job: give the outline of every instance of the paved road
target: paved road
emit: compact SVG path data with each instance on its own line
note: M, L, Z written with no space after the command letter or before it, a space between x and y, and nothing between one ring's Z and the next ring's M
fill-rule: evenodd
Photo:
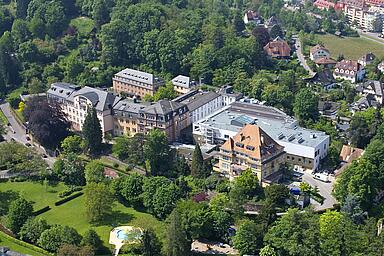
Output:
M305 57L302 52L302 48L301 43L298 37L297 36L292 38L295 40L295 45L297 57L301 64L304 68L304 69L308 71L310 76L314 76L316 74L308 65L306 61Z
M31 142L27 140L26 130L25 127L19 124L13 115L9 103L2 103L0 107L6 117L7 118L10 125L8 127L7 125L8 130L6 135L4 136L7 141L14 140L24 145L27 143L31 143L32 144ZM37 150L40 154L46 154L45 150L39 145L35 143L34 142L33 148ZM52 157L48 156L48 157L44 159L51 168L56 158Z
M380 44L384 45L384 39L380 37L379 38L380 33L367 32L363 32L361 29L357 29L358 34L362 37L369 40L373 41Z
M333 197L332 193L334 182L334 178L333 180L331 176L331 182L327 183L314 179L311 173L305 171L303 177L302 175L303 181L307 183L313 187L317 187L319 188L319 192L325 199L323 204L321 205L315 201L311 202L314 206L316 211L317 210L322 210L332 208L335 203L337 203L336 199Z

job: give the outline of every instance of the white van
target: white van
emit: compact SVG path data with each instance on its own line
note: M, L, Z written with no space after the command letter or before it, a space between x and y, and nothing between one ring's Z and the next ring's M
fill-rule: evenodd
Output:
M329 182L329 178L328 174L320 173L315 173L314 176L315 179L325 182Z

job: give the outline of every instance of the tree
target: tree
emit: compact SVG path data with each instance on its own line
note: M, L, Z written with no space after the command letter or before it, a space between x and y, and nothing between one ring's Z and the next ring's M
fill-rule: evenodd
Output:
M270 36L267 29L263 27L259 26L254 29L253 28L252 34L260 44L262 48L263 47L269 42L270 38Z
M320 216L319 225L320 223L320 228L321 250L324 255L330 255L328 256L337 255L342 255L344 245L343 244L343 216L341 213L334 211L327 211Z
M28 25L26 21L20 19L16 19L13 23L12 28L12 36L16 43L20 44L26 41L30 38L31 35L29 30Z
M17 0L16 3L16 17L21 19L26 18L27 13L28 5L31 0Z
M88 221L95 223L99 222L103 220L112 213L112 208L114 200L113 196L110 190L106 184L102 183L91 183L86 186L85 191L85 197L86 213Z
M256 255L262 246L263 242L263 233L262 228L252 221L248 220L244 220L239 227L233 239L234 248L238 249L241 255Z
M143 231L143 234L141 238L141 252L143 256L154 256L161 255L161 244L159 240L153 230L149 229L147 229Z
M191 241L187 237L186 233L182 226L182 222L181 217L179 212L175 209L173 210L168 219L168 223L165 242L165 251L167 256L171 256L190 255Z
M140 133L136 133L133 137L123 136L115 138L115 142L112 147L112 151L114 155L120 159L121 161L125 161L133 164L137 164L138 165L143 163L144 161L143 147L144 145L144 135Z
M132 175L125 176L118 179L114 181L115 189L116 192L126 200L127 204L136 207L141 205L142 203L142 199L141 195L143 191L144 177L138 174L130 174Z
M311 121L315 122L318 118L319 114L318 107L318 100L319 102L318 96L317 96L310 90L306 88L304 88L297 93L293 106L293 110L296 116L300 122Z
M90 247L88 246L81 247L74 245L68 244L65 244L61 245L57 252L57 256L94 256L95 254L94 250Z
M6 226L15 234L18 234L21 228L32 215L33 213L33 208L32 204L23 198L19 198L11 202L7 216L6 222Z
M177 97L177 94L172 83L170 82L164 86L160 87L157 91L152 97L152 100L156 102L160 100L165 99L171 100Z
M34 244L36 244L42 233L46 230L50 228L50 226L45 220L40 218L32 217L31 219L30 217L22 227L19 233L20 238L24 241Z
M263 247L260 251L259 255L262 256L277 256L277 254L274 249L274 248L269 245L267 245Z
M355 195L347 195L341 207L341 212L345 213L355 224L361 224L364 222L366 215L361 208L360 203L358 200Z
M177 177L182 176L188 176L190 173L190 168L187 162L187 161L183 155L179 156L181 155L177 154L176 157L174 166L175 170L175 175L173 175Z
M170 166L173 161L171 161L173 157L173 153L170 148L168 144L168 140L166 134L158 129L154 129L149 132L144 143L144 153L145 159L149 161L151 175L155 176L160 175L168 176L171 169L172 171L172 166Z
M191 175L196 178L205 178L209 176L210 172L210 170L207 170L200 147L198 143L197 142L193 153L191 168Z
M154 215L157 217L161 219L165 218L168 214L170 214L176 205L177 202L180 197L180 190L174 183L170 183L170 184L162 186L156 189L156 191L154 195L153 206L152 205Z
M73 153L66 154L62 159L57 159L54 164L52 170L52 174L68 185L82 186L85 185L84 165L83 160L79 158L79 156Z
M90 247L95 251L97 252L102 246L102 241L96 231L92 229L88 229L84 234L81 243L82 246L86 246Z
M88 108L88 111L83 124L82 132L84 136L85 144L86 148L88 149L91 154L96 154L100 153L101 148L102 144L102 132L99 120L97 116L97 114L96 110L93 106L92 108Z
M295 256L308 255L315 256L320 255L320 243L319 238L320 234L318 217L311 212L305 212L301 213L298 209L291 209L287 210L287 214L283 215L280 219L276 221L274 226L269 229L264 238L265 242L275 248L278 255L290 255Z
M59 105L51 103L48 103L47 99L37 98L39 97L34 97L27 101L23 114L25 118L28 123L28 128L33 137L42 145L50 149L55 149L63 139L67 136L70 125L61 109Z
M283 38L284 37L284 33L281 27L279 26L281 25L276 24L273 26L272 27L270 31L270 34L271 38L275 39L275 38L279 37Z
M290 196L288 187L284 185L280 184L273 184L271 185L266 187L265 190L265 194L266 200L268 200L277 206L284 206L285 204L285 199L288 199Z
M81 241L81 237L75 229L67 226L65 226L56 225L48 229L43 232L38 240L38 245L47 250L51 252L56 252L62 245L66 244L75 245L79 245Z
M233 26L236 32L239 34L245 30L245 26L244 22L242 18L242 13L239 11L238 10L234 16L233 22Z
M104 165L98 160L91 160L85 167L85 177L87 184L94 182L95 183L99 183L105 181L106 179L104 175Z
M158 188L170 184L171 181L165 177L160 176L158 177L150 177L145 179L142 188L143 192L141 196L143 201L143 205L151 212L153 208L154 202L154 196Z
M63 153L66 154L71 153L80 154L83 152L84 146L84 142L82 138L80 136L76 135L71 135L73 136L69 136L64 139L61 144L61 148L63 149Z

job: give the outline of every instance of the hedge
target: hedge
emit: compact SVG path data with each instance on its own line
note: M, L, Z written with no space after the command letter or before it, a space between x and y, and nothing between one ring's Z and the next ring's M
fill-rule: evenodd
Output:
M55 206L58 206L63 204L76 198L84 194L83 192L79 192L79 193L74 194L70 196L60 200L56 202L55 201Z
M47 206L43 208L34 212L33 213L34 216L37 216L50 210L51 208L48 206Z
M47 255L54 255L50 253L41 248L31 244L25 242L12 237L0 231L0 238L10 241L21 246L29 249L42 254Z

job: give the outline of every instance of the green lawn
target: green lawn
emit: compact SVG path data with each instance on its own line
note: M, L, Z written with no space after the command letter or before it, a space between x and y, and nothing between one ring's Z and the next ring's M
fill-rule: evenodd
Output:
M50 186L46 187L40 183L26 182L9 182L5 183L0 183L0 192L11 191L19 192L26 199L34 202L34 209L37 210L49 205L52 209L38 216L45 219L51 224L56 224L67 225L73 227L81 234L91 228L95 229L102 239L106 247L110 248L108 243L109 239L109 233L114 227L122 225L130 225L145 228L153 228L161 240L165 235L165 224L148 213L140 212L116 202L113 208L113 215L101 225L93 226L88 223L86 219L85 208L85 197L83 196L79 197L59 206L54 206L54 202L59 201L58 193L63 190L65 190L65 184L60 184L53 187Z
M3 247L7 247L14 251L24 254L35 256L41 256L45 255L34 251L30 249L17 244L11 241L3 239L2 238L1 234L0 236L0 240L1 239L0 243L0 247L5 246Z
M364 54L369 52L373 52L377 57L384 58L384 45L365 38L359 37L345 37L341 38L334 35L328 34L322 35L317 35L318 39L323 43L325 47L329 49L333 58L337 58L341 54L343 54L345 58L348 58L356 60Z
M79 233L82 234L89 229L92 228L99 234L104 243L104 246L109 247L108 243L109 239L109 234L113 227L124 225L129 225L144 228L153 228L161 239L165 236L164 229L165 225L149 214L137 211L132 208L128 208L119 203L115 203L113 215L103 224L95 226L90 225L86 220L85 207L85 200L84 195L71 201L60 206L58 206L40 216L52 224L63 224L73 227L78 230Z
M45 186L37 182L9 182L5 183L0 183L0 191L4 192L9 190L13 191L18 192L26 199L35 203L33 204L34 210L38 210L46 206L54 207L54 202L59 201L58 193L66 189L65 185L61 183L56 186Z
M77 17L79 18L72 19L70 23L70 25L75 27L77 29L80 36L84 37L88 36L90 32L94 29L95 25L94 21L91 19L87 17Z
M5 125L9 124L8 123L8 119L7 118L1 109L0 110L0 122L1 122Z

